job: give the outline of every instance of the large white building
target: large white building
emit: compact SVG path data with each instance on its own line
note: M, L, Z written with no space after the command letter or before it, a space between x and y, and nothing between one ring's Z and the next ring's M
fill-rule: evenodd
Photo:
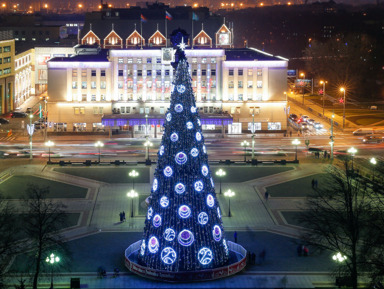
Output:
M147 122L150 126L152 133L157 135L168 107L174 71L171 65L174 54L172 48L165 47L165 40L159 31L155 31L147 43L154 41L154 37L160 37L150 47L118 48L109 48L104 44L110 42L116 44L118 40L112 28L111 33L101 43L97 36L91 31L85 35L82 41L83 45L75 47L76 55L69 57L55 57L48 61L48 104L50 131L101 131L109 129L114 132L134 134L144 129ZM201 116L204 130L215 130L221 133L236 133L249 132L253 122L257 132L278 132L286 130L287 122L285 113L287 81L287 59L274 56L253 48L236 49L223 47L210 48L208 35L202 30L196 34L194 49L186 49L186 55L190 65L190 72L198 106ZM225 31L231 40L230 30L223 25L216 34L216 42L220 44L220 37ZM127 46L135 37L140 40L141 36L135 29L125 41Z

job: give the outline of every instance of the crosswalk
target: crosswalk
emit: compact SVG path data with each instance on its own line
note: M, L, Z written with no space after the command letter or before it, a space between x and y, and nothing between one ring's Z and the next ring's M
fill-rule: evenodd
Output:
M0 136L0 142L8 142L12 141L16 139L16 134L15 136L14 134L10 136L6 135Z

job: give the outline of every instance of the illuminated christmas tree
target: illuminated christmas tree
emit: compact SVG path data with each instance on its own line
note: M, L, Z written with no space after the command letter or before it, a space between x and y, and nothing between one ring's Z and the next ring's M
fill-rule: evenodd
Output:
M201 126L201 122L196 105L190 77L188 70L188 63L184 52L185 42L188 38L187 34L179 31L172 35L171 39L176 50L176 71L172 89L170 106L167 112L164 125L165 129L158 155L158 162L154 177L145 224L144 234L139 253L139 263L149 268L175 272L204 270L210 268L222 267L228 263L229 250L224 235L220 209L215 193L214 184L208 162L208 158Z

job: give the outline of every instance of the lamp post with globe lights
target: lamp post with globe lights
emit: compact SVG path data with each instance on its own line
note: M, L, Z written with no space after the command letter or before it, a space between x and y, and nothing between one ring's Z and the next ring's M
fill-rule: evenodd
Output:
M302 90L302 103L304 106L304 102L305 88L305 80L304 82L305 78L305 74L304 73L300 73L300 78L301 76L303 81Z
M321 80L320 83L321 84L323 85L323 95L322 99L323 113L323 117L325 113L325 85L327 82L328 81Z
M291 144L296 146L295 158L295 162L299 161L298 160L298 146L301 142L297 139L295 139L291 142L293 143Z
M133 170L129 172L129 175L132 179L132 188L134 191L134 179L139 176L139 173L137 171Z
M131 217L132 219L134 215L133 210L133 202L134 198L138 197L138 193L132 189L132 190L127 193L127 197L131 198L132 202L131 203Z
M101 159L101 149L104 145L105 144L100 141L98 141L95 143L95 147L99 148L98 149L98 162L100 165Z
M151 147L153 145L152 142L151 143L148 139L144 144L144 145L146 149L146 153L145 157L146 161L149 161L149 147Z
M56 256L52 253L51 252L50 256L47 257L45 261L49 264L51 265L51 287L49 288L53 289L53 268L54 264L60 262L60 258L57 256Z
M249 143L247 141L243 141L241 144L242 147L243 145L244 149L244 162L246 162L246 149L248 145L249 147Z
M352 172L354 172L354 157L357 152L357 151L358 150L353 147L350 148L346 151L351 155L352 165Z
M235 192L234 192L229 189L230 190L227 190L224 194L224 196L228 197L229 202L229 206L228 217L229 217L233 216L231 214L230 199L234 196L235 196Z
M53 142L49 140L49 142L48 140L45 144L45 146L47 146L49 150L48 155L49 157L48 164L52 163L51 162L51 147L54 146L54 142Z
M346 90L343 86L342 88L341 86L340 91L343 92L343 130L345 127L345 115L346 99Z
M339 264L338 276L339 278L341 277L340 274L340 264L344 262L346 259L347 261L347 256L343 255L339 252L335 254L332 257L333 260Z
M218 176L220 180L220 189L219 193L222 194L222 176L223 178L226 174L226 172L224 170L220 169L216 172L217 177Z
M376 158L372 157L370 160L370 162L372 165L372 181L374 181L375 175L375 167L377 163Z

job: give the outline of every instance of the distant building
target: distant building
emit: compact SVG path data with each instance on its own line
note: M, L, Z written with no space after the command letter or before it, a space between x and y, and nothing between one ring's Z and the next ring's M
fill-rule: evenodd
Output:
M29 97L35 93L35 86L34 88L35 82L34 72L35 62L35 49L29 49L15 55L15 79L14 102L14 107L17 108L26 101Z
M13 38L12 40L12 35L11 31L2 31L0 34L0 110L2 114L10 112L14 109L14 87L15 65L15 42Z

